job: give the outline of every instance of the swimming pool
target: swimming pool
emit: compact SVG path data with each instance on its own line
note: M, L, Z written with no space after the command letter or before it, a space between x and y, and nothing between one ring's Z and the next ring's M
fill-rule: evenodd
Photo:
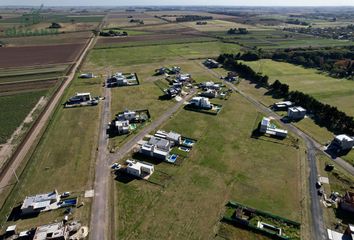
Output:
M184 145L191 146L194 144L194 141L190 139L185 139L183 142Z
M170 155L167 159L168 162L173 163L176 161L178 156L175 154L171 154L173 155Z

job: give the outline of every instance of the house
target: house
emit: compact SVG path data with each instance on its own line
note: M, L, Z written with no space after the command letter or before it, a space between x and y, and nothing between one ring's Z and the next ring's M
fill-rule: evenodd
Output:
M129 121L127 120L123 120L125 121L115 121L115 126L117 133L121 135L121 134L125 134L129 133Z
M177 74L176 79L178 82L182 82L182 83L190 80L191 79L191 75L189 74Z
M182 142L182 138L181 134L176 133L171 131L170 132L166 132L161 130L158 130L155 135L157 137L163 138L169 140L172 146L180 145Z
M221 88L220 84L215 84L214 82L210 81L211 82L206 82L200 83L199 87L205 90L209 89L220 90Z
M350 223L344 233L341 233L333 230L327 229L328 237L329 240L354 240L354 226L351 224Z
M349 150L353 148L354 144L354 138L352 138L344 134L340 134L342 135L337 135L332 142L335 146L337 146L342 150Z
M259 130L260 132L264 134L268 134L274 136L284 138L287 136L287 130L280 129L275 126L275 125L271 123L271 119L264 116L260 123Z
M69 233L70 233L67 226L62 222L58 222L60 223L56 223L45 225L38 227L37 228L34 235L33 240L65 240L69 239Z
M137 116L137 113L135 111L125 110L127 111L122 112L124 113L118 114L117 119L122 121L126 120L131 121L135 121Z
M142 145L139 152L144 155L159 159L164 160L166 160L169 155L169 151L162 149L158 149L157 146L147 143L146 143Z
M171 144L169 140L158 137L153 136L153 138L152 136L148 142L150 145L154 145L155 146L159 149L161 149L166 151L170 151L171 147Z
M128 81L126 77L122 74L124 73L117 72L117 73L113 75L109 78L107 80L107 85L110 86L124 86L128 85Z
M196 108L205 109L212 109L212 105L209 100L208 98L202 97L193 97L189 103L189 105L190 105Z
M84 102L92 101L93 100L90 93L76 93L76 95L70 98L69 99L67 103L70 104L76 104Z
M128 174L130 174L140 178L145 178L145 179L152 175L154 171L154 167L152 164L140 162L135 160L127 160L126 162L128 165L126 169Z
M354 192L351 192L347 191L346 193L341 199L339 204L340 208L344 210L349 212L354 213Z
M165 94L170 98L174 98L175 97L179 94L180 94L182 90L180 89L182 88L175 86L173 86L169 88L164 90Z
M305 109L301 107L297 106L298 107L289 107L288 110L288 117L292 119L301 119L305 117L306 113L306 109Z
M92 73L84 73L80 75L79 78L85 78L86 79L91 78L95 78L94 74Z
M60 200L60 196L57 191L58 190L55 190L52 192L26 197L21 207L21 214L25 215L27 214L31 214L38 213L43 211L47 211L51 209L51 205L54 204L58 203Z
M233 82L238 80L238 74L235 72L228 72L226 77L224 78L226 81Z
M209 59L211 58L207 59L206 59L203 64L207 67L210 68L217 68L219 67L219 63L213 59Z
M201 93L200 92L200 96L210 98L214 98L218 97L218 91L217 91L214 89L207 89L207 90Z
M274 103L273 107L275 111L276 110L279 111L284 110L288 110L289 107L293 106L293 103L290 101L282 101L284 102L280 102Z

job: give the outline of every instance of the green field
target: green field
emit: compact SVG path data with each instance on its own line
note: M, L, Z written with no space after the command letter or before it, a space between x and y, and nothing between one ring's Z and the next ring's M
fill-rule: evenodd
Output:
M199 113L182 110L161 128L167 130L172 130L199 140L187 159L178 167L163 163L155 166L156 177L152 176L150 181L157 181L166 186L161 188L150 183L137 180L128 183L116 182L117 234L120 239L139 239L140 233L150 239L161 239L174 238L193 239L197 238L206 239L212 238L218 232L218 225L224 205L230 199L235 199L243 203L251 204L257 208L288 217L294 220L299 220L300 216L299 161L299 150L287 145L289 140L284 140L284 144L275 144L270 139L257 140L249 137L255 126L258 114L249 103L237 94L233 94L229 100L222 102L224 106L223 110L217 117ZM171 177L167 179L158 176L166 174Z
M5 143L11 136L17 127L23 122L25 118L35 106L41 97L46 95L46 91L32 91L34 92L21 93L12 95L4 96L0 96L0 107L1 111L0 120L1 124L0 133L0 144Z
M171 58L178 59L183 59L187 58L191 59L196 58L203 58L215 56L221 53L237 52L240 48L234 44L228 44L217 42L206 42L204 43L173 44L165 45L122 48L102 49L93 49L89 56L89 61L93 61L99 66L106 66L112 65L117 66L133 65L147 63L161 62Z
M98 137L99 111L100 106L65 109L60 105L52 118L46 131L34 153L31 157L27 166L20 178L20 183L15 186L10 196L9 200L1 210L0 215L4 216L13 206L22 201L25 196L51 191L56 188L59 192L67 191L74 192L80 195L86 190L92 189L92 180L94 167L95 151ZM77 92L90 92L94 96L101 95L101 79L75 79L69 89L64 95L62 102L63 103L71 96ZM56 220L61 220L63 217L63 211L59 210L48 213L43 213L39 217L30 219L22 219L15 222L20 229L25 229ZM82 199L78 201L83 201L87 203L85 207L80 208L75 211L74 217L88 224L90 209L89 205L90 199ZM9 222L6 224L13 224L14 222Z
M343 79L338 79L330 77L320 73L315 69L306 69L302 67L287 63L273 61L271 60L258 60L260 61L244 62L258 72L262 72L270 77L270 83L277 79L284 83L288 84L290 86L290 90L298 90L311 95L322 102L335 106L349 115L354 116L354 82Z

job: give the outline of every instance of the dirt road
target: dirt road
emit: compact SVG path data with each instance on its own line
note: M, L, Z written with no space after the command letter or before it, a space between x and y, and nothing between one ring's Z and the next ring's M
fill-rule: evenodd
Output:
M158 118L142 130L135 136L122 145L116 153L112 154L107 154L108 139L106 135L106 128L107 124L110 119L110 90L105 89L106 96L105 105L102 114L102 119L100 129L100 135L98 151L98 158L96 164L96 172L94 187L95 194L92 207L91 216L91 228L90 239L94 240L103 239L109 239L108 225L109 227L109 211L108 207L109 191L109 181L111 181L110 166L113 162L121 160L125 155L129 153L136 144L147 134L155 129L170 118L175 113L179 110L181 106L195 94L195 89L188 95L175 105L165 112Z

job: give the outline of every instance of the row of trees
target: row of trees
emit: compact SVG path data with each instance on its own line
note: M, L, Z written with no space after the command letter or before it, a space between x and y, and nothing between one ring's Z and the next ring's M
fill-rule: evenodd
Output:
M247 28L230 28L227 32L227 34L233 35L234 34L247 34L248 32Z
M211 16L207 16L191 15L183 15L185 16L178 17L176 18L176 22L183 22L196 21L207 20L211 20L214 18Z
M269 90L270 93L274 96L284 98L293 102L297 105L301 106L307 109L309 113L313 114L315 122L320 125L325 127L329 130L338 133L344 133L350 135L354 135L354 122L353 118L347 115L333 106L320 102L310 95L297 91L290 91L288 85L277 80L270 85L268 81L269 79L267 75L263 75L254 71L253 69L246 65L238 62L234 59L241 56L237 54L223 54L218 57L218 61L223 64L224 68L237 72L241 77L251 81Z

